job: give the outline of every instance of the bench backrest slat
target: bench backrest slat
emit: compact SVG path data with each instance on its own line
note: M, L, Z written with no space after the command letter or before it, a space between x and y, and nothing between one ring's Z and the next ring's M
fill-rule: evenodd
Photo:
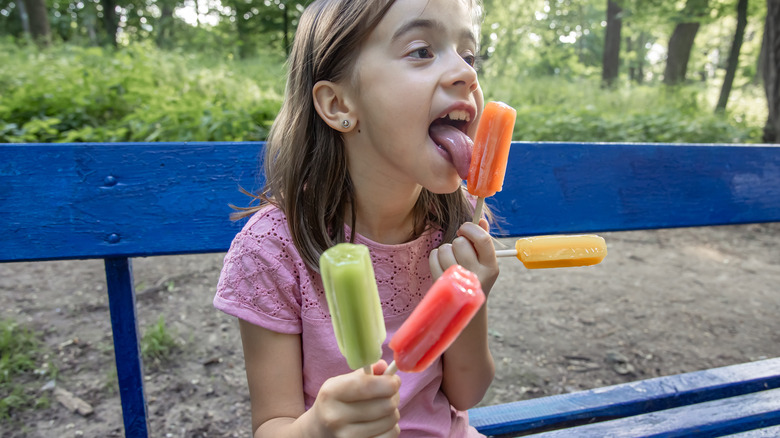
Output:
M237 143L161 143L0 145L0 261L144 256L225 251L242 224L229 221L229 203L245 207L250 199L238 191L239 186L255 191L263 182L256 176L262 142ZM635 144L513 143L503 190L488 201L503 219L502 234L511 236L780 221L780 146Z
M0 260L33 260L196 253L225 251L241 225L229 219L230 203L246 207L249 198L238 191L239 185L251 191L260 185L255 180L262 143L158 143L126 144L64 144L0 146L0 234L3 238Z

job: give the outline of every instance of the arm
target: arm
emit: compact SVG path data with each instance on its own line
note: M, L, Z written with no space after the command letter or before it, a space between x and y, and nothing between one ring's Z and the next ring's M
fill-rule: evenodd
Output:
M301 344L300 335L280 334L239 319L245 360L251 403L253 437L336 437L363 436L396 437L400 431L397 424L399 416L398 409L400 379L396 376L381 376L387 365L383 362L374 365L374 375L367 375L361 370L329 379L322 385L312 409L305 411L303 391Z
M494 362L488 346L487 304L485 304L459 336L443 355L443 373L442 390L456 409L465 410L475 406L484 396L493 379L495 372ZM430 259L431 271L434 278L438 278L446 268L456 263L473 272L479 277L484 292L487 297L497 278L499 271L492 240L487 231L488 225L486 219L481 219L479 226L469 223L464 224L458 232L458 237L450 244L443 245L431 253Z

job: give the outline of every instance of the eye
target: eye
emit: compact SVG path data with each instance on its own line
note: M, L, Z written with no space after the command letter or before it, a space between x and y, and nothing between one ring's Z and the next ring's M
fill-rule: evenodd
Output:
M468 52L464 54L463 53L462 57L466 63L472 67L475 70L479 71L481 66L481 63L482 59L477 55L475 55L469 52Z
M433 58L434 55L432 51L429 47L422 47L424 48L420 48L413 51L408 55L412 57L413 58L424 59L428 59Z

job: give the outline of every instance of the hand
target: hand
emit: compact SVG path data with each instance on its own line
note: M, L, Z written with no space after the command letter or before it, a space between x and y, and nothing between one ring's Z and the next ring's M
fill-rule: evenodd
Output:
M429 257L430 270L435 281L445 270L454 264L458 264L478 275L484 294L488 295L499 274L499 269L492 239L489 233L489 227L486 219L481 218L479 224L465 223L458 229L457 236L451 244L444 244L432 251Z
M400 436L400 429L398 422L400 416L398 408L400 399L399 392L401 381L399 376L383 376L382 374L387 367L387 363L381 360L372 366L373 375L368 375L362 369L326 380L319 391L312 410L325 437L375 437L388 438Z

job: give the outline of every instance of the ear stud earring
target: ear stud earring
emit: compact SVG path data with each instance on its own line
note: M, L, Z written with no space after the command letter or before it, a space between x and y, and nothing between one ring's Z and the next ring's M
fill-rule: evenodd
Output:
M343 120L341 124L345 129L350 127L351 124L350 121L345 119L346 120Z

